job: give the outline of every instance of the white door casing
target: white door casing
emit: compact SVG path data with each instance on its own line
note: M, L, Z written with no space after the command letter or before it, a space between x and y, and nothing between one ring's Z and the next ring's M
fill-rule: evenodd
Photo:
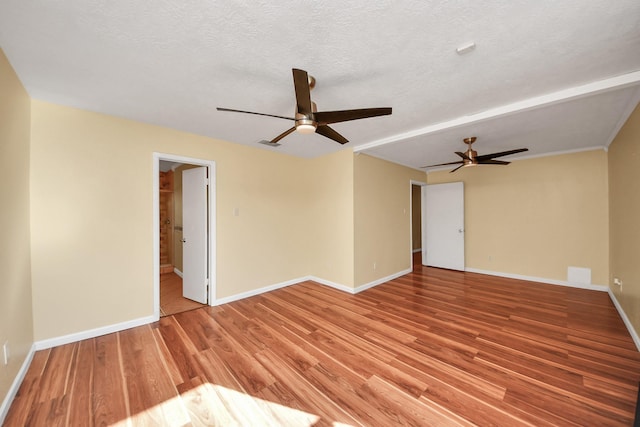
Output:
M422 185L421 188L421 244L421 255L422 265L426 265L427 255L427 228L426 217L427 195L427 185Z
M207 222L207 167L200 167L182 171L182 185L183 243L183 297L205 304L207 303L207 281L208 277L207 252L208 231Z
M426 208L423 212L426 225L426 254L423 248L423 265L464 271L465 265L464 253L465 243L464 216L464 185L462 181L453 183L426 185L425 190Z

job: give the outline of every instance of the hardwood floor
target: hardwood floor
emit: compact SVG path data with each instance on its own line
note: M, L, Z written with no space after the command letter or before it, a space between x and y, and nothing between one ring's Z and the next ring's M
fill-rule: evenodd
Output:
M37 352L5 422L6 426L103 425L250 425L325 426L456 425L615 426L632 425L640 376L640 355L606 293L417 266L412 273L353 296L309 281L218 307L206 307L162 318L154 324Z
M173 272L160 274L160 311L161 317L199 308L204 306L206 306L195 301L190 300L182 296L182 278Z

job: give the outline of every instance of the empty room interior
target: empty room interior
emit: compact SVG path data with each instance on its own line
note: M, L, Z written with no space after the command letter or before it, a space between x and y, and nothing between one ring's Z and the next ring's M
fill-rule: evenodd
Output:
M0 245L0 425L253 425L338 426L375 425L634 425L638 420L640 364L640 1L442 2L258 2L64 2L11 0L0 3L0 210L5 239Z

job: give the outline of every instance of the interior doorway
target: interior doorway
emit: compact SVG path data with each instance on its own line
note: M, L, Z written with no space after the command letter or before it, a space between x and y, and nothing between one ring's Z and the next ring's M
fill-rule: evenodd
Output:
M160 317L168 316L202 307L206 305L183 297L183 277L179 275L175 272L166 272L160 274Z
M154 153L153 159L154 185L154 206L153 210L154 240L154 314L156 318L200 307L204 304L214 305L215 299L215 162L207 160L158 153ZM192 233L188 241L185 237L185 230L193 230L193 199L183 201L184 185L188 186L187 191L193 194L195 184L200 200L195 204L202 216L197 233ZM193 180L183 183L183 172L200 170L201 181L194 184ZM198 302L192 301L189 292L185 294L186 284L192 293L196 290L199 295ZM189 259L185 260L184 256L200 259L195 264ZM194 265L202 270L194 274ZM186 272L188 284L183 283ZM183 217L183 212L187 212L187 219ZM193 245L197 241L197 250Z
M412 180L410 187L410 211L411 247L410 255L411 261L411 265L412 271L416 266L423 265L422 256L425 245L425 229L423 221L425 205L424 190L426 183Z

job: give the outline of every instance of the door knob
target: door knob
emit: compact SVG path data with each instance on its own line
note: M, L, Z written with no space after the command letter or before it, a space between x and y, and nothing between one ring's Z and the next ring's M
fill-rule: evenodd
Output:
M458 231L459 233L463 233L464 231L461 227Z
M182 239L181 240L182 243L186 243L186 239L184 238Z

